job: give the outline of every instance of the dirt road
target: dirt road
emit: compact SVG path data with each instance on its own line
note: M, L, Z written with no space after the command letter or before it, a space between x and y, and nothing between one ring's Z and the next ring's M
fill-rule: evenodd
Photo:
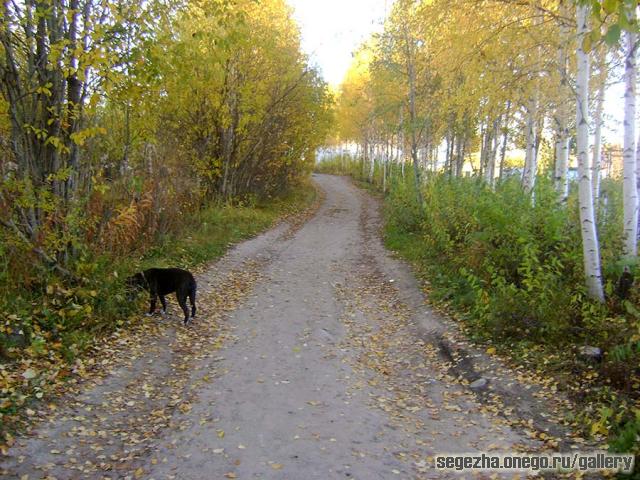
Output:
M489 393L479 398L438 348L442 333L452 326L435 316L423 303L422 294L406 266L389 255L380 244L378 203L341 177L314 176L326 196L317 213L298 229L285 224L239 246L199 275L201 315L191 327L182 328L174 304L172 316L158 320L163 328L141 339L135 351L122 350L122 364L110 367L106 375L83 388L84 394L66 400L27 436L18 440L0 466L8 476L67 478L242 479L358 479L461 478L432 468L432 455L443 452L536 450L542 446L530 433L537 414L529 399L515 396L515 408ZM491 385L507 384L510 393L532 389L477 354Z

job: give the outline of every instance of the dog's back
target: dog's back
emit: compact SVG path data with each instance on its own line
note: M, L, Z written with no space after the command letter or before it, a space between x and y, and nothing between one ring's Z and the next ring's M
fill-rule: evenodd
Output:
M187 295L191 290L196 288L196 283L195 279L191 273L185 270L178 268L153 268L143 271L144 275L150 287L153 286L159 295L165 295L170 293L182 291Z
M175 292L179 304L185 315L184 323L186 324L189 319L189 312L185 302L188 296L191 306L191 317L196 316L196 306L195 302L197 285L195 279L191 273L185 270L178 268L150 268L131 277L130 281L148 290L151 297L149 315L155 311L156 299L159 295L163 308L164 312L166 309L165 295Z

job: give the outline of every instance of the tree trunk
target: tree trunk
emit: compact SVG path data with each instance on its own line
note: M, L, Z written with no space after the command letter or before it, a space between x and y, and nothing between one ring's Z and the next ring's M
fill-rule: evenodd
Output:
M464 139L462 135L458 135L456 142L456 150L457 148L456 156L455 169L454 167L455 173L454 171L456 177L460 177L463 173L464 161L464 143L465 145Z
M623 210L624 232L624 255L629 259L635 258L637 254L638 205L637 173L635 139L636 91L636 33L626 32L625 36L627 49L626 54L624 75L625 83L624 132L623 159ZM635 18L634 11L631 18Z
M389 160L390 152L390 141L386 139L385 144L385 152L383 160L382 184L382 188L383 194L386 193L387 171L387 165Z
M452 148L452 144L451 139L449 134L447 133L445 137L446 146L445 155L445 163L444 167L445 173L448 169L450 172L450 148Z
M638 192L638 225L637 234L640 238L640 164L639 166L640 158L640 137L638 137L636 141L636 184Z
M377 144L372 144L370 148L370 161L368 179L368 181L371 185L373 182L374 174L375 170L375 166L377 151Z
M598 96L595 117L595 127L592 166L592 170L593 196L594 204L597 205L600 194L600 177L602 149L601 141L602 139L602 128L604 120L603 115L603 110L605 91L606 75L605 73L605 77L601 79L601 83L598 90ZM605 69L604 59L602 59L601 68Z
M486 125L483 121L480 127L480 137L481 141L480 150L479 174L482 178L485 167L487 155L487 149L488 121Z
M495 164L498 141L498 125L501 119L497 118L493 123L490 129L487 127L488 132L485 149L486 150L485 157L485 163L484 178L489 187L493 188L495 176Z
M416 123L415 90L415 75L412 61L409 64L409 97L411 126L411 148L413 164L415 188L416 188L416 199L421 209L423 205L423 201L421 189L422 185L421 178L421 174L419 164L417 138L415 127Z
M569 155L569 143L570 139L568 133L568 129L564 126L559 125L556 135L555 150L555 169L554 177L557 191L558 191L563 202L567 200L569 188L568 177Z
M401 104L399 113L399 117L398 148L398 156L399 162L401 166L401 173L402 179L404 182L405 174L404 168L405 164L405 145L404 122L404 110Z
M534 190L537 171L536 144L536 135L537 137L536 126L537 100L534 94L529 100L529 104L527 108L526 129L526 142L525 163L523 175L523 187L526 192L530 193Z
M414 40L409 34L405 24L404 31L408 79L409 95L410 131L411 135L411 152L413 164L414 178L416 193L416 199L420 208L424 207L421 189L422 185L418 153L418 146L416 130L417 124L417 117L415 101L416 92L415 91L415 70L413 54L414 44Z
M503 176L504 167L506 152L508 137L508 129L510 117L511 101L509 100L507 104L503 129L503 140L502 145L500 162L499 169L499 180L502 180Z
M363 146L363 152L362 171L361 178L364 179L366 174L366 168L368 160L369 152L369 146L367 137L365 135L365 138Z
M584 4L578 4L576 12L578 34L577 43L577 73L576 77L577 109L576 119L579 185L579 205L583 250L583 256L586 284L589 296L604 303L604 297L601 272L599 246L594 214L589 163L588 93L589 85L589 55L583 48L583 41L589 30L588 20L590 7Z
M568 60L566 43L570 37L569 27L565 19L569 17L567 0L562 0L559 7L561 16L560 35L560 40L558 50L558 70L560 81L559 89L561 93L560 98L560 102L556 110L555 116L556 128L554 181L555 186L563 202L567 200L569 189L568 175L569 163L569 145L570 139L569 126L569 117L570 113L568 99L571 93L568 87Z

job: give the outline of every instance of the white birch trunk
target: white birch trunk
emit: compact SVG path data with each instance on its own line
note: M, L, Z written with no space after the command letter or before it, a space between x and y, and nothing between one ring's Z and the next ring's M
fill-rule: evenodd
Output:
M383 193L386 193L387 171L387 165L389 161L390 153L390 140L386 140L385 145L385 151L383 159L383 168L382 177L383 175L382 187Z
M502 180L505 160L508 136L509 126L509 121L511 105L511 100L508 100L506 107L505 120L503 126L503 136L499 169L499 174L498 176L499 180Z
M589 163L588 91L589 87L589 54L583 50L583 40L588 31L589 6L584 4L578 4L576 11L578 35L576 87L577 99L577 113L576 118L577 140L579 187L579 205L583 250L583 256L586 284L590 297L604 303L604 297L601 273L599 246L594 214Z
M530 99L527 109L526 130L526 142L525 163L523 177L523 186L526 192L532 192L535 186L535 182L537 171L536 146L536 122L535 120L537 108L537 102L536 97L534 94Z
M489 186L489 187L493 189L495 181L495 165L498 146L498 126L500 122L500 118L493 121L492 129L487 147L486 160L485 180Z
M535 186L537 171L537 152L538 148L537 127L536 118L537 118L539 86L538 72L535 72L533 89L534 89L529 101L527 108L525 165L523 175L523 186L526 192L531 193L533 201L535 200L533 191ZM541 54L540 47L536 47L535 52L536 63L539 63ZM536 15L533 21L535 25L539 25L542 18Z
M598 90L598 96L595 117L595 126L593 152L592 165L592 178L593 198L594 204L598 205L598 201L600 194L600 177L602 149L601 140L602 140L603 112L605 89L606 77L605 75ZM602 67L604 68L604 62L601 63Z
M638 226L637 233L640 240L640 137L637 137L636 140L636 182L638 193Z
M406 160L405 151L405 146L404 123L404 117L403 106L400 107L399 118L400 129L399 132L399 138L401 169L401 175L404 182L405 176L405 158Z
M373 183L373 179L374 175L376 159L377 151L377 144L372 146L370 150L370 165L368 179L369 183Z
M569 16L567 0L563 0L560 4L560 14L562 18L560 28L560 44L558 50L558 70L560 81L561 100L557 108L555 117L556 123L555 162L554 179L556 188L563 202L567 200L569 189L568 175L569 163L569 144L570 140L569 129L569 117L570 113L568 100L565 96L569 97L571 93L568 88L567 55L566 45L569 40L570 33L569 28L565 20L563 20Z
M421 189L422 187L421 173L419 164L418 151L417 134L416 129L417 119L415 95L415 73L412 55L409 47L407 47L408 52L407 56L408 68L409 90L409 104L411 127L411 152L413 163L414 180L416 191L416 198L421 210L423 207L423 201Z
M487 127L483 121L480 126L479 130L480 140L481 145L480 146L480 155L479 170L480 176L484 176L486 160L486 154L487 132Z
M638 208L638 194L636 181L637 173L635 141L636 87L636 64L635 51L636 34L631 32L625 32L626 47L625 70L624 74L625 84L624 131L623 160L623 199L624 245L624 253L627 258L634 258L637 254ZM634 11L631 18L635 17Z
M561 197L562 201L566 201L569 190L568 174L569 162L569 145L570 139L566 128L560 126L557 133L555 159L555 178L557 190Z

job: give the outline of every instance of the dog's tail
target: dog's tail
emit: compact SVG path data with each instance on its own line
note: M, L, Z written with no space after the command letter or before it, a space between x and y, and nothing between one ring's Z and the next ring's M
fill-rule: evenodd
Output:
M188 296L190 301L191 307L191 317L195 317L196 313L196 296L197 284L194 279L192 283Z

